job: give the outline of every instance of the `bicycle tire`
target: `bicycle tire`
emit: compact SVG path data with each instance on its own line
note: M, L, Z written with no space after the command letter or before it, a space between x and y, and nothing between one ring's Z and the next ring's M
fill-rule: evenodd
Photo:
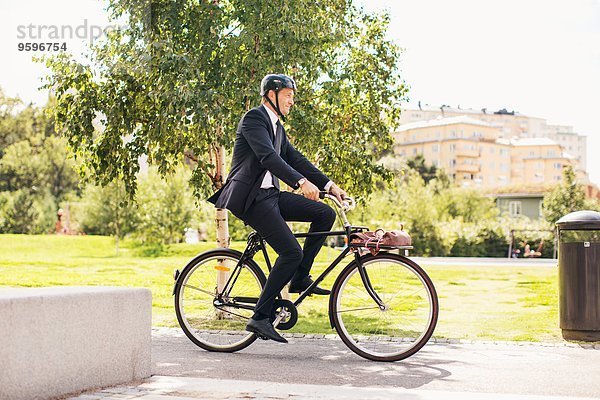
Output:
M256 334L245 331L247 320L253 315L253 310L249 310L230 307L218 308L215 304L217 286L216 277L216 265L222 266L227 259L227 266L234 267L243 255L239 251L231 249L215 249L200 254L190 261L182 271L177 280L175 290L175 308L178 322L186 335L194 344L206 350L216 352L233 352L238 351L248 346L256 340ZM266 277L258 265L252 260L247 260L244 264L239 276L232 287L230 297L239 296L254 297L258 298L266 282Z
M356 260L349 263L339 275L332 289L329 307L331 321L342 341L354 352L364 358L375 361L398 361L413 355L423 347L431 337L436 326L439 312L439 305L436 290L430 278L420 266L406 257L389 253L380 253L376 255L367 255L360 258L365 267L374 290L384 302L386 309L382 311L369 295L362 281Z

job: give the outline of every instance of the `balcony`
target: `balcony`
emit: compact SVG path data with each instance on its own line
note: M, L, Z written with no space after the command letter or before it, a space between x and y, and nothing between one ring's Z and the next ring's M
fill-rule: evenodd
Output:
M479 150L475 149L476 150L457 149L456 152L456 157L459 158L476 158L480 157L480 153Z
M480 171L480 169L479 165L460 163L455 166L455 170L457 173L461 172L476 173Z

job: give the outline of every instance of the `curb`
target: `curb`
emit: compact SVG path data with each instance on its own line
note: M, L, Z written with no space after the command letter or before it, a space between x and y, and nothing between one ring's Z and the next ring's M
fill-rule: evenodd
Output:
M488 346L534 347L579 348L589 350L600 350L600 342L570 342L566 341L546 342L514 341L493 341L466 339L443 338L434 336L429 340L428 345L463 345ZM283 332L282 336L287 338L311 340L333 340L337 341L341 340L337 334L319 334L287 333ZM152 337L185 337L185 334L179 328L159 327L152 327Z

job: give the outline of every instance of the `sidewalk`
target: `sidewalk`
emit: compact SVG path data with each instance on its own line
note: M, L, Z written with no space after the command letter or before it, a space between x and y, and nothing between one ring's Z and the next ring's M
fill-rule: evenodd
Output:
M478 399L495 400L559 400L576 399L583 400L595 398L502 394L416 390L397 388L365 388L343 387L328 385L311 385L232 380L222 380L202 378L176 377L154 376L144 383L136 386L125 386L107 389L73 398L79 400L181 400L200 399L217 400L228 399L239 400L256 399L273 400L286 399L309 400L382 400L387 399L410 400L474 400Z
M421 266L436 265L471 266L483 266L506 267L529 267L533 266L538 267L552 267L556 268L558 264L558 260L549 258L502 258L480 257L415 257L411 256L410 258Z
M412 400L449 399L520 399L524 400L582 398L600 398L600 344L544 343L494 343L449 341L429 344L411 358L397 363L377 363L362 359L350 351L336 337L317 338L306 335L286 335L291 343L284 345L271 342L257 341L245 350L232 354L207 352L193 345L178 329L159 328L153 330L153 378L140 383L86 393L72 399L82 400L117 399L167 400L200 399L408 399Z

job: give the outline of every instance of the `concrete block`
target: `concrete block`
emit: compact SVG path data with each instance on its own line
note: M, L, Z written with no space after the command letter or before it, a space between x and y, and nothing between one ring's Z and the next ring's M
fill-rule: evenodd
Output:
M0 399L47 399L93 388L121 384L149 377L151 373L151 314L152 302L150 290L141 288L99 287L46 287L48 288L0 289Z

